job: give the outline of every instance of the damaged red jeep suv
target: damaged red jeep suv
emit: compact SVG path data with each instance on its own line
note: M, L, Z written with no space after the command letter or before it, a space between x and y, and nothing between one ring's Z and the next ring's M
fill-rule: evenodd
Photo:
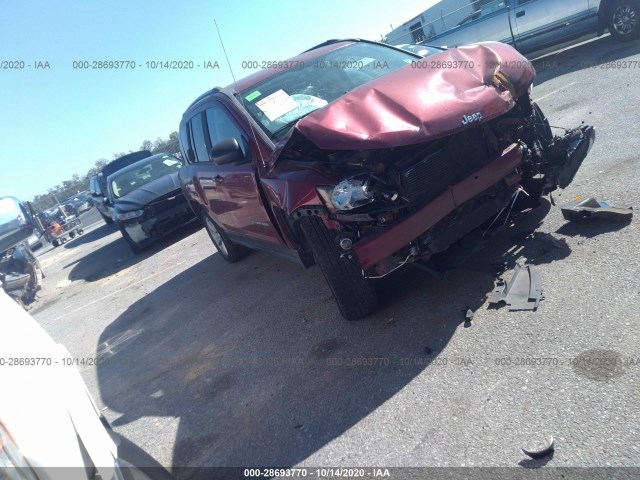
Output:
M224 88L215 88L199 97L187 108L180 125L180 144L187 163L180 171L181 186L194 212L200 217L222 258L235 263L253 248L287 256L307 266L317 263L325 277L343 316L350 320L367 316L378 307L373 281L406 264L414 263L435 272L441 271L449 247L481 243L496 225L504 225L513 213L536 205L542 195L569 185L596 138L594 128L584 125L554 137L545 117L529 95L536 70L512 47L495 42L444 50L424 59L390 46L362 40L329 41Z

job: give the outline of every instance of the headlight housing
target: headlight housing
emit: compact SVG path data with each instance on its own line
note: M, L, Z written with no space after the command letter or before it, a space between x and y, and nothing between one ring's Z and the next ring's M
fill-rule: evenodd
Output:
M140 217L144 214L144 210L134 210L134 211L123 213L116 213L116 215L117 219L122 221L124 220L128 220Z
M374 201L374 197L371 191L369 191L367 182L355 179L348 179L342 181L335 186L331 193L331 204L338 210L350 210L370 203Z

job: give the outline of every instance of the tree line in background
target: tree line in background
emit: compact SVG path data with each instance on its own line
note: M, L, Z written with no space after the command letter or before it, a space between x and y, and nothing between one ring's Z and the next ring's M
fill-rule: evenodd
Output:
M62 182L62 184L52 187L47 192L35 196L31 202L35 211L40 211L54 206L59 203L63 202L79 192L88 190L90 178L99 173L104 166L110 161L106 159L99 159L94 164L84 175L75 174L69 179ZM179 152L179 137L176 130L169 135L168 139L163 139L159 137L153 142L148 140L144 140L139 150L149 150L152 154L163 153L168 153L175 154ZM113 160L132 152L122 152L113 154Z

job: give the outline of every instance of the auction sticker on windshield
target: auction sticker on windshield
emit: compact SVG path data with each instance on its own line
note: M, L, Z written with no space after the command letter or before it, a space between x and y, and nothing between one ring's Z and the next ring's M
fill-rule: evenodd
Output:
M283 90L281 89L255 103L255 104L267 117L271 121L275 120L298 107L297 103Z

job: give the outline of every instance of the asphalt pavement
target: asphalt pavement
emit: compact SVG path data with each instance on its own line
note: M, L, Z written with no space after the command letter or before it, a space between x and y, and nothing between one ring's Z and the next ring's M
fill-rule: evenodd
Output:
M276 257L256 252L235 266L223 262L204 231L195 226L170 236L143 254L133 255L115 227L87 221L86 234L55 249L46 247L38 254L46 272L45 287L30 313L74 356L93 396L115 429L137 443L182 478L196 477L201 466L297 466L564 467L640 467L640 234L637 214L630 224L605 223L573 224L564 220L558 206L579 196L605 199L618 206L637 206L640 197L639 68L613 67L620 60L640 62L640 43L620 44L607 37L539 59L533 94L553 126L572 128L584 122L596 126L597 141L572 185L555 195L515 227L502 232L489 246L442 282L408 267L379 282L384 308L366 321L346 322L341 318L318 268L305 269ZM536 312L511 312L506 308L490 308L486 299L496 284L492 264L506 262L509 268L523 261L536 265L543 277L543 299ZM542 446L553 435L556 452L540 460L527 459L520 448ZM475 312L472 321L464 321L468 308Z

